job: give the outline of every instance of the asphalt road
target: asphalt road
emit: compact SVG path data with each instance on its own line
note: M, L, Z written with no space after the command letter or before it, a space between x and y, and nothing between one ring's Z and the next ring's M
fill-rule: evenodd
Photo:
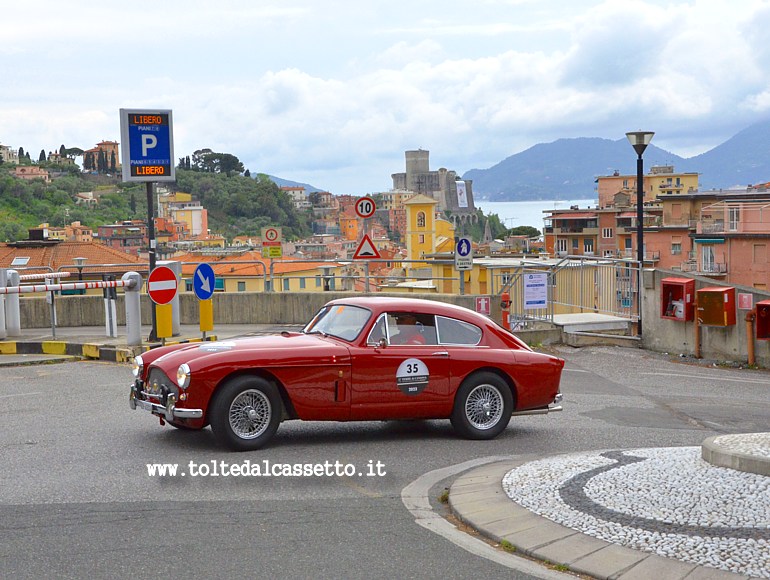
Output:
M127 396L131 376L129 366L90 362L2 368L0 385L0 576L11 578L122 578L164 574L203 578L258 576L404 578L534 577L469 552L418 524L400 499L403 488L431 471L490 456L538 457L576 451L625 448L699 445L706 437L723 433L770 431L770 372L688 366L645 351L603 347L572 349L564 347L556 352L568 360L564 375L565 412L552 415L514 418L506 431L494 441L476 442L456 438L448 421L369 423L283 423L270 446L258 452L233 454L216 447L211 431L187 432L160 426L153 416L128 409ZM193 477L189 464L244 463L259 464L354 464L353 477ZM149 477L147 463L177 463L186 476ZM435 499L448 481L442 481L429 490L437 510L441 509ZM366 476L371 462L385 472L384 476Z

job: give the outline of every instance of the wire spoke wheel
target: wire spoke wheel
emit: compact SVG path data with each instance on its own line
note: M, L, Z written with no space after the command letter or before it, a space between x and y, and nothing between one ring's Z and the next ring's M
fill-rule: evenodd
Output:
M230 426L234 434L243 439L255 439L267 431L272 415L272 406L267 396L260 390L250 389L242 392L233 399L229 409L228 418Z
M496 426L499 422L503 414L504 402L502 394L498 389L491 385L481 384L473 389L467 396L465 404L465 412L468 422L475 428L481 430L487 430Z

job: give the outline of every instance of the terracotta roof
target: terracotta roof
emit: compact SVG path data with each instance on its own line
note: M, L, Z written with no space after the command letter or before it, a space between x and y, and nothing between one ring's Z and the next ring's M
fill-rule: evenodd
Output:
M130 270L138 271L147 270L147 261L143 259L95 242L85 242L64 241L57 243L53 242L23 243L19 246L8 244L0 244L0 268L14 269L18 268L20 272L33 273L28 270L36 267L42 272L49 268L55 271L60 268L74 272L74 258L79 257L87 258L84 274L98 272L122 273ZM27 265L15 267L10 265L16 257L25 257L29 258ZM94 267L98 264L121 264L114 267Z
M313 262L295 261L290 258L285 258L275 261L268 258L263 258L260 252L250 251L228 256L208 256L195 253L181 255L173 258L179 262L207 263L211 266L216 276L222 277L237 276L260 276L270 272L271 262L275 262L273 269L273 274L282 274L298 272L316 269L324 267L337 267L341 265L336 262ZM184 276L192 276L197 266L193 264L184 264L181 269ZM256 262L262 262L264 267Z

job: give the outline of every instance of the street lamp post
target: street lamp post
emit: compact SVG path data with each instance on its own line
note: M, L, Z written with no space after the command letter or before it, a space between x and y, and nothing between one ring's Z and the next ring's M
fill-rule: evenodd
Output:
M82 257L77 257L73 259L73 260L78 270L78 280L81 281L83 280L82 271L88 258ZM80 290L78 294L86 294L85 290Z
M638 291L638 334L642 336L642 276L644 257L643 224L643 199L644 195L643 178L643 162L642 155L654 136L654 132L637 131L626 133L627 138L638 155L637 162L637 260L639 264L638 283L637 287Z

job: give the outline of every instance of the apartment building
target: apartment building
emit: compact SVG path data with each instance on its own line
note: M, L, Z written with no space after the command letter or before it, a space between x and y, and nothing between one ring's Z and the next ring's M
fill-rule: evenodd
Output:
M678 195L697 191L699 186L699 175L695 173L683 173L675 172L672 164L662 166L653 166L643 178L643 190L645 194L645 201L651 201L660 196ZM616 170L612 175L596 177L596 188L600 207L613 206L615 197L619 192L628 196L630 205L635 206L637 193L637 175L622 175Z
M770 286L770 265L768 254L770 243L770 193L765 185L738 190L718 190L691 193L675 199L660 199L663 210L659 223L645 229L645 245L660 255L659 267L713 278L729 284L743 285L765 290Z

